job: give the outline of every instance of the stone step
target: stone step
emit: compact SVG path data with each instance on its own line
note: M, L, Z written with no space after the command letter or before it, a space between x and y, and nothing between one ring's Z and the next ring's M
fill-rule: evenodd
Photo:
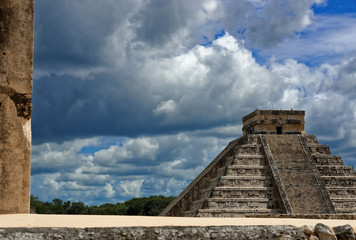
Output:
M322 177L323 176L356 176L356 174L353 167L351 166L338 165L334 166L320 166L320 165L317 167Z
M249 135L247 139L247 143L252 144L259 144L260 142L260 140L259 135Z
M313 135L304 135L306 141L309 147L310 144L319 144L317 138Z
M340 196L338 197L333 197L329 198L332 200L330 201L337 202L344 202L342 201L350 202L355 201L356 203L356 197L354 196Z
M328 146L329 145L323 145L320 144L316 145L309 145L309 148L312 155L323 154L331 154L330 150Z
M227 167L225 175L228 176L266 176L266 173L268 169L267 166L263 166L245 165L231 165Z
M273 201L272 201L267 198L234 198L206 198L208 199L203 199L197 200L192 202L190 209L190 211L199 210L197 209L205 208L203 209L210 208L247 208L245 209L252 208L271 208L273 205Z
M239 155L239 156L234 158L232 162L232 165L266 165L266 161L263 155Z
M278 209L260 209L256 208L250 209L241 209L235 208L237 209L199 209L197 215L197 216L202 217L243 217L247 214L251 215L252 214L266 214L279 213L282 211Z
M244 143L246 144L242 144L234 147L236 148L234 149L243 148L255 148L257 147L258 148L263 146L259 143Z
M245 209L257 208L261 209L266 208L270 208L273 204L274 203L267 198L209 198L204 201L203 206L204 209L208 208L217 209L219 208L224 209L238 208Z
M184 216L191 216L195 215L195 214L198 209L205 208L267 208L273 205L273 201L272 201L267 198L223 198L219 197L221 198L204 198L197 200L196 200L191 203L190 210L186 211L185 212Z
M330 187L335 186L335 187L339 186L348 187L356 187L356 176L322 176L322 178L324 182L326 187Z
M326 191L327 190L329 194L332 199L335 198L356 198L356 187L336 187L330 186L332 187L326 187Z
M335 209L345 209L349 208L352 209L356 209L356 198L340 198L336 199L332 199L332 203L333 203Z
M272 187L255 187L251 186L249 187L216 187L212 189L211 193L211 197L213 198L217 198L222 197L222 198L226 197L235 198L271 198L273 189Z
M265 157L262 155L256 155L258 156L254 155L239 155L234 158L236 159L260 159Z
M313 158L316 164L316 165L320 166L321 165L343 165L343 162L340 156L326 155L321 155L315 156L314 154Z
M218 185L216 186L258 186L263 187L263 186L267 187L272 185L271 180L269 177L265 176L222 176L218 182Z
M339 214L356 214L356 208L335 208L336 213Z
M260 144L244 144L246 145L241 145L236 147L235 150L235 156L244 155L263 155L262 145Z
M266 202L271 201L267 198L226 198L221 197L217 198L207 198L206 201L217 202L227 201L234 202L232 201L245 202Z

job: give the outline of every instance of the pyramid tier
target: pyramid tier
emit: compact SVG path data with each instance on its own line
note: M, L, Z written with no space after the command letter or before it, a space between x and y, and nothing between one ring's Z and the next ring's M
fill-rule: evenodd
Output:
M323 179L326 187L332 186L349 187L356 187L356 176L322 176Z
M335 208L335 209L338 215L339 214L355 214L356 212L356 208Z
M315 144L309 144L308 146L312 155L330 155L331 153L329 147L327 145Z
M326 166L322 165L317 167L319 171L321 176L356 176L353 167L349 166L340 165L330 166Z
M267 175L267 170L268 170L267 166L263 166L247 165L231 165L226 168L226 175L229 176L258 176L258 177Z
M267 198L208 198L204 201L203 206L203 208L208 209L232 209L230 208L237 209L254 209L252 208L265 209L270 208L273 203Z
M328 191L330 196L333 201L333 199L342 198L355 198L356 200L356 187L337 187L334 186L330 187L326 187L327 191Z
M268 177L264 176L222 176L219 181L218 186L253 186L266 187L271 185L270 179Z
M213 198L228 198L226 197L235 198L270 198L272 195L273 188L271 187L256 187L252 186L248 187L234 187L236 186L229 187L223 186L225 187L216 187L212 189L211 196Z
M232 165L265 165L265 157L262 155L239 155L235 157L232 162Z
M277 214L281 213L281 209L264 209L253 208L249 209L199 209L197 215L199 217L244 217L247 213L248 215L269 214Z
M340 198L336 199L332 199L334 207L337 209L356 209L356 198Z
M321 155L315 156L315 155L313 156L314 162L315 162L317 166L328 165L343 165L343 162L340 156L326 155Z
M245 145L241 145L237 147L236 147L235 151L235 155L237 155L240 157L250 156L248 157L259 155L263 155L263 153L262 146L259 144L243 144Z

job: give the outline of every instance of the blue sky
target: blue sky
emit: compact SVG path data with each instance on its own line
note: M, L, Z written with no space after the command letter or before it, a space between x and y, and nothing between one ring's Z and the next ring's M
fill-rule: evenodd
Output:
M40 0L35 3L35 32L32 129L33 133L31 193L45 201L57 198L74 201L82 201L89 205L122 201L135 197L155 195L178 195L214 158L230 141L241 136L241 118L255 109L301 109L306 111L306 132L317 136L321 143L330 145L333 154L342 156L347 165L356 166L356 4L353 0L344 1L302 0L297 1L275 0L211 0L191 1L159 0L105 1L83 0Z

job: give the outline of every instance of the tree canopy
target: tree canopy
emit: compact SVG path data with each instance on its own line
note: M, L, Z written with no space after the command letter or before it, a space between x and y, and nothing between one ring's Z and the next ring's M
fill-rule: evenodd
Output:
M157 216L172 202L175 197L171 196L170 197L160 196L154 196L138 198L134 198L130 200L126 201L122 203L119 202L115 204L110 203L106 203L99 206L94 205L92 206L88 206L82 202L76 202L64 201L58 198L53 199L52 202L43 202L38 199L38 197L31 195L31 199L30 203L31 207L31 212L39 214L77 214L100 215L132 215L153 216Z

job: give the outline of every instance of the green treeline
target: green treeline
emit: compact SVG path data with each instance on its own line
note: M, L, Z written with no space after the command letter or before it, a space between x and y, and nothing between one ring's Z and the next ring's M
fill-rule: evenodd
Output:
M63 201L57 198L52 200L52 202L44 202L40 201L36 196L31 195L31 199L30 203L31 207L31 212L39 214L76 214L99 215L134 215L153 216L157 216L172 202L175 197L154 196L138 198L134 198L125 202L116 204L106 203L99 206L88 206L81 202L77 202Z

